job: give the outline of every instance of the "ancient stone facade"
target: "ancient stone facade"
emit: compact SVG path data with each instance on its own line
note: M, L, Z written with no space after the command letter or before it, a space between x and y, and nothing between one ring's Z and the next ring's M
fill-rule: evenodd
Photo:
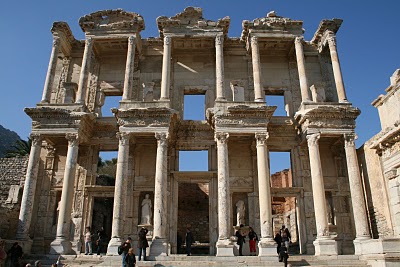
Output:
M300 253L321 255L364 254L362 244L371 238L355 148L355 120L360 112L346 97L336 45L336 34L342 22L338 19L322 20L312 40L303 39L303 22L282 17L273 12L254 20L244 20L241 38L228 37L230 17L213 21L202 18L202 9L189 7L174 17L157 17L159 37L142 39L140 33L145 27L143 16L121 10L104 10L87 15L78 20L85 35L85 40L76 40L66 22L55 22L52 29L53 45L41 103L24 111L32 118L32 144L16 238L31 245L33 253L45 252L67 254L81 252L84 228L98 223L93 213L96 199L113 200L112 216L107 254L116 254L119 243L130 234L136 241L141 215L141 204L147 193L152 203L152 220L149 226L150 256L176 254L178 226L179 203L182 199L181 190L183 184L207 184L208 212L207 222L208 242L210 255L233 256L235 243L232 238L237 220L236 203L244 204L243 220L259 234L258 256L276 256L271 197L294 198L296 205L294 220ZM284 187L270 186L269 151L290 152L292 181ZM96 185L98 156L101 151L118 151L118 157L115 186ZM208 151L208 171L179 172L179 151ZM204 113L207 120L193 121L183 119L184 95L204 95ZM280 96L284 100L286 116L273 116L277 106L270 106L265 100L268 95ZM114 117L102 117L102 109L107 97L120 96L119 104L112 110Z

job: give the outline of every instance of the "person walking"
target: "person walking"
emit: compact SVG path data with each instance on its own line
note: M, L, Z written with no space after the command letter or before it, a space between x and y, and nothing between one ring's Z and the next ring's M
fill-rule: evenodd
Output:
M282 241L282 237L281 237L280 233L276 233L276 236L275 234L274 240L277 244L277 254L279 254Z
M194 238L192 233L190 229L191 228L187 228L186 237L185 235L186 250L187 256L191 256L191 247L194 242Z
M289 232L288 228L285 227L285 225L282 225L281 232L282 242L285 243L285 248L286 246L287 251L289 251L289 246L291 238L290 232Z
M92 235L90 231L90 227L86 227L85 238L84 236L85 240L85 255L92 255Z
M131 237L128 237L126 241L122 243L120 247L121 247L122 252L121 256L122 254L122 267L126 267L127 266L125 260L125 258L129 251L130 248L131 250Z
M138 246L139 251L138 258L139 262L141 259L142 254L143 256L143 261L146 261L146 248L149 247L147 239L148 228L142 227L138 234L138 239L139 237L137 248Z
M253 256L253 252L255 257L256 255L256 242L258 241L258 237L256 231L255 233L252 227L249 227L249 234L248 232L249 242L250 256Z
M241 224L239 229L235 232L235 236L237 237L237 245L239 245L239 256L243 256L242 252L243 246L243 245L245 242L245 236L243 234L242 229L244 226L245 225Z
M130 248L128 251L128 252L125 257L125 266L130 267L135 267L136 263L136 260L135 255L133 251L133 248Z
M278 258L279 258L279 262L284 262L284 266L287 267L288 263L288 257L289 259L288 250L286 247L284 242L282 242L281 245Z

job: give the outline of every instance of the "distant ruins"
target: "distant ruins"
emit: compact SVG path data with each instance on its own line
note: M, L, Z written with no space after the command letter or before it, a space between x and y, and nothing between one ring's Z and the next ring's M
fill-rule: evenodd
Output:
M177 253L177 233L183 236L186 226L198 232L199 245L204 246L210 255L233 256L238 253L232 238L236 224L236 202L243 201L245 210L244 221L259 233L258 256L276 256L276 246L272 238L283 222L290 228L300 254L331 255L352 254L384 263L398 257L400 232L399 71L394 75L386 96L380 96L374 103L380 113L383 131L367 143L359 154L362 174L359 167L355 143L355 121L360 112L346 97L336 43L336 34L342 23L341 19L322 20L312 39L306 42L303 37L303 22L278 16L273 10L262 18L243 21L241 38L227 37L231 18L227 17L214 21L204 19L200 8L189 7L174 17L157 17L159 37L142 39L140 33L145 27L144 18L139 14L118 9L100 11L81 17L79 23L85 34L85 40L76 40L66 22L55 22L52 27L53 45L41 102L35 107L24 109L32 120L32 146L24 185L16 237L28 252L40 254L80 254L83 250L84 227L91 226L94 231L102 226L108 237L106 249L108 255L115 255L122 240L131 235L136 242L141 223L143 198L152 209L151 223L143 226L149 227L150 257ZM98 182L97 167L99 153L104 151L118 151L118 159L115 183ZM179 151L208 151L208 171L179 171ZM204 96L203 120L185 120L183 114L185 109L184 100L187 95ZM291 168L271 179L269 152L290 152ZM102 115L105 101L114 96L121 97L110 118ZM277 107L268 104L269 96L279 97L284 104L285 116L273 115ZM274 214L280 210L286 212L284 216Z

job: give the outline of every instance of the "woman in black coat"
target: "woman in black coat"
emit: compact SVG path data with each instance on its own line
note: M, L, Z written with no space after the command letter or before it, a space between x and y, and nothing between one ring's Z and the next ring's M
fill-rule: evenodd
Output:
M149 247L146 235L147 235L148 231L145 227L142 227L140 231L139 232L138 236L139 238L138 243L139 253L138 258L139 262L141 259L142 254L143 256L143 260L146 261L146 248Z

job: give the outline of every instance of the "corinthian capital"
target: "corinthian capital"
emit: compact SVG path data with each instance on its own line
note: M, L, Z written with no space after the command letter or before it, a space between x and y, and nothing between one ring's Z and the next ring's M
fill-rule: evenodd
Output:
M316 134L311 134L306 136L308 144L308 146L314 146L318 145L318 141L320 138L320 133L314 133Z
M126 132L117 132L116 135L119 141L119 144L123 146L128 145L129 143L130 134Z
M53 42L52 46L55 47L57 47L58 46L60 42L60 38L57 36L53 36Z
M68 133L66 134L66 138L68 141L68 145L71 147L77 146L79 143L79 138L78 133Z
M165 36L164 39L164 45L169 45L171 41L171 37L169 36Z
M228 140L229 136L229 133L220 132L216 132L214 136L214 138L218 145L219 144L226 144Z
M301 46L304 41L304 37L301 36L300 38L299 36L295 38L295 44L298 45L300 44Z
M336 47L336 36L332 33L333 34L329 34L327 37L327 41L329 45L329 47Z
M217 46L218 45L222 45L223 43L223 37L224 39L223 35L217 35L215 39L215 45Z
M134 45L135 43L135 41L136 37L134 36L130 36L128 39L129 46L130 45Z
M251 39L251 44L254 45L258 44L258 37L254 36L252 36Z
M345 147L347 148L348 147L355 147L355 140L359 137L354 133L350 133L348 134L344 134Z
M31 141L32 145L36 146L37 145L41 145L42 141L42 136L39 134L35 133L31 133L30 136Z
M169 134L166 132L156 132L155 135L156 140L157 138L158 145L166 145L169 137Z
M256 133L255 136L257 142L257 146L264 145L268 144L267 143L267 141L269 137L269 133L267 132L263 133Z
M89 37L85 39L85 46L88 47L92 46L93 42L93 38Z

